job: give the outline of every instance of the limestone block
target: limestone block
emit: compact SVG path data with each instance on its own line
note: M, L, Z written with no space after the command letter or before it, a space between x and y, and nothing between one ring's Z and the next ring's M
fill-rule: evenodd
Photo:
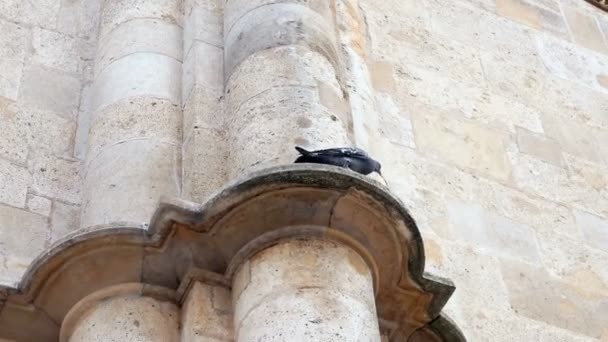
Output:
M135 19L124 23L116 28L110 33L100 38L96 57L95 70L95 74L98 75L110 64L128 55L140 52L149 53L155 53L174 58L178 61L182 61L182 29L172 21L168 22L162 19Z
M509 261L502 261L500 268L509 292L509 300L512 307L518 314L592 337L600 338L604 331L605 323L608 318L608 312L605 304L608 299L605 294L592 294L583 292L576 288L571 287L552 278L543 270L526 264Z
M543 129L541 118L541 112L535 108L510 98L489 91L483 93L479 101L475 103L476 108L467 116L471 119L499 129L504 129L505 126L512 134L517 132L516 127L521 127L533 132L542 133Z
M173 23L181 27L183 18L182 17L181 1L173 0L157 0L152 2L145 0L105 0L101 17L100 32L100 37L104 37L111 31L118 26L133 19L144 18L156 18L163 19L164 21Z
M16 207L25 207L27 191L32 182L31 174L28 172L27 168L13 164L10 162L0 158L0 203L7 204Z
M61 0L42 0L34 2L15 0L5 0L0 5L0 11L7 17L15 21L26 23L34 26L38 26L50 29L54 29L56 24L57 16Z
M247 13L237 21L231 29L225 32L225 62L224 71L228 78L237 66L251 55L263 50L286 45L297 45L304 46L311 50L319 53L326 58L337 68L339 57L336 44L335 30L330 23L318 13L307 7L300 5L284 3L259 7Z
M47 198L31 194L27 194L27 209L32 212L44 216L49 216L51 212L51 208L52 202Z
M62 158L50 155L42 154L34 154L28 162L28 169L32 176L32 182L31 189L41 195L47 197L59 199L71 203L80 203L81 197L80 161L74 159Z
M27 46L28 47L30 30L17 24L12 23L4 20L0 20L0 31L4 33L0 37L0 45L3 47L0 52L0 58L7 58L19 60L22 60L25 55Z
M80 227L80 206L67 204L57 201L53 202L53 209L50 224L50 242L52 243L64 237L68 234L76 230Z
M0 96L5 97L12 100L16 100L18 97L19 89L21 85L21 80L23 69L23 61L18 59L6 58L0 58L0 75L2 75L0 78Z
M571 43L545 35L538 35L536 39L536 45L540 55L548 70L558 77L563 78L607 94L607 90L599 84L597 76L605 73L608 68L608 56L597 53L590 50L582 49Z
M97 0L84 0L78 1L62 0L57 22L57 30L63 33L73 36L77 36L85 38L90 38L97 37L97 33L99 26L101 8L102 2Z
M184 140L188 140L194 128L220 129L224 129L225 116L223 110L224 98L223 89L212 89L197 86L192 89L191 93L183 103L183 118Z
M0 225L2 228L0 231L0 242L3 252L9 259L14 261L13 266L24 269L28 266L29 262L39 254L45 246L47 235L48 226L46 217L42 216L26 211L5 206L0 206Z
M504 16L518 22L536 29L546 31L564 38L568 38L567 26L559 11L555 11L548 10L528 0L497 0L496 6L497 14Z
M402 112L391 96L386 94L378 93L375 97L377 109L379 113L379 133L385 138L394 143L406 146L406 147L415 148L415 144L412 125L408 113Z
M24 133L22 125L19 124L18 117L19 108L14 102L6 98L0 97L0 120L3 126L3 134L0 134L0 157L13 161L17 163L24 163L27 157L28 149L28 145L21 140Z
M596 139L594 130L588 126L572 120L565 120L549 115L543 115L543 123L547 135L558 141L565 152L569 153L594 162L601 162L603 159L597 147L601 145Z
M608 53L608 47L604 41L603 34L595 17L584 13L583 12L571 7L565 7L564 12L571 34L575 43L602 53Z
M459 121L445 115L434 113L415 113L412 117L417 146L422 150L462 167L472 169L498 179L505 180L510 176L510 165L505 153L508 137L500 132L494 131L467 121Z
M203 284L197 281L190 289L188 294L182 307L181 324L182 330L181 341L186 342L203 342L224 341L233 341L231 305L230 291L225 288Z
M222 67L223 63L223 49L217 47L203 42L196 41L192 43L192 47L185 59L183 67L183 76L182 103L185 103L196 87L200 87L209 89L215 92L223 91L224 83Z
M184 54L187 54L195 41L200 41L218 47L223 47L223 27L224 19L223 12L224 2L216 0L187 0L184 4L185 11L184 20Z
M36 65L30 65L25 68L19 96L19 101L40 109L52 111L66 118L74 118L77 112L81 88L81 83L77 78L62 72L49 69Z
M583 292L596 293L608 293L608 270L605 266L608 261L608 252L584 245L580 239L575 240L561 234L548 234L544 233L540 235L539 240L541 259L547 271L553 276L579 289ZM584 215L594 216L590 214L579 212Z
M81 317L76 327L69 338L70 342L126 341L141 342L179 342L179 310L174 303L160 301L152 298L133 295L109 299L101 302Z
M152 139L174 144L181 140L181 110L178 105L166 100L142 96L120 100L109 105L96 113L91 124L88 145L88 153L90 160L94 159L102 150L123 142L139 139Z
M310 240L296 240L273 246L258 253L238 270L233 286L233 302L235 306L235 323L236 339L240 341L255 341L264 336L279 340L302 341L312 340L355 341L380 341L370 272L362 258L350 249L331 242Z
M581 211L575 212L576 222L582 230L588 243L593 246L608 252L608 220L605 219L592 214Z
M143 96L155 97L168 100L176 104L180 104L181 94L181 63L173 58L153 53L135 53L122 58L111 64L97 77L93 90L92 110L96 111L103 107L130 97Z
M55 32L38 28L33 28L33 33L32 46L34 52L31 59L32 62L48 67L58 69L66 72L75 73L79 71L80 56L79 43L77 39Z
M208 199L208 196L218 190L228 181L226 167L226 159L225 132L217 130L199 127L193 129L188 139L184 141L183 148L183 196L194 202L203 203Z
M450 234L447 238L458 240L478 248L490 254L523 260L532 263L539 263L540 260L538 250L536 234L532 228L524 224L517 223L504 217L483 209L479 204L464 203L459 201L448 201L447 206L448 221L451 228Z
M346 130L346 125L335 115L327 111L325 107L318 104L317 93L307 88L297 87L274 88L262 93L242 104L237 112L232 113L229 119L229 130L227 138L229 149L228 163L229 177L233 177L252 170L282 163L290 163L298 155L288 147L297 144L310 148L317 148L349 145L349 139Z
M155 210L158 200L162 195L178 196L181 182L178 161L180 157L180 147L163 142L147 139L133 140L118 144L106 149L90 162L86 175L81 226L86 227L120 221L138 223L147 223Z
M563 165L560 146L557 141L521 128L517 128L517 144L520 152L532 155L540 159L558 166Z

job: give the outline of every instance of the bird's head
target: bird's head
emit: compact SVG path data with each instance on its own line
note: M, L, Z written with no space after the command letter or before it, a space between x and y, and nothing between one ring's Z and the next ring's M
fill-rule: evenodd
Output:
M376 172L380 175L382 176L381 169L381 164L379 162L375 161L374 170L374 172Z

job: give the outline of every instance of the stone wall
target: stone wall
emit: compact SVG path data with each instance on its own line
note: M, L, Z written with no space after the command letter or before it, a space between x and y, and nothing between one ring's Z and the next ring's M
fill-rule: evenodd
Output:
M79 227L123 221L140 224L153 212L158 196L166 194L200 202L232 178L252 169L289 161L294 155L291 144L313 147L354 142L379 158L391 190L401 197L417 221L425 240L428 270L453 279L458 289L445 309L472 341L608 341L608 128L608 15L581 0L341 0L328 12L314 4L291 6L280 1L268 11L252 2L232 0L229 8L221 0L161 0L155 2L102 0L0 1L0 284L15 286L32 259L55 241ZM326 42L324 51L313 44L291 44L257 35L258 30L280 31ZM281 12L304 26L277 19L274 26L257 26L261 18Z

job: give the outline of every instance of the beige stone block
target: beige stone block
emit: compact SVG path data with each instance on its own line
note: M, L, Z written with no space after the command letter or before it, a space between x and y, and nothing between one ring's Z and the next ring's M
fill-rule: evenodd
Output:
M0 20L0 31L3 33L0 37L0 45L3 49L0 49L0 59L9 58L9 59L22 60L25 55L29 41L30 30L26 27L4 20Z
M138 52L151 53L155 53L173 58L178 61L182 61L182 50L183 46L182 37L182 29L173 21L168 22L162 19L146 19L136 19L125 22L104 36L100 37L97 53L95 67L95 74L98 75L110 64L124 57Z
M37 193L46 197L57 199L72 203L80 203L81 197L80 161L71 159L42 154L34 154L28 161L28 169L32 176L32 182L31 189Z
M503 130L506 128L509 132L516 133L518 127L522 127L532 132L538 133L542 133L543 130L540 111L531 106L507 97L491 92L484 92L479 101L475 104L476 108L466 117L492 127Z
M379 133L385 138L394 143L415 149L415 144L412 125L408 113L401 111L401 108L395 102L392 97L387 94L381 93L376 94L376 106L379 113Z
M460 121L435 112L428 112L422 113L418 112L412 115L416 144L421 150L451 162L461 167L478 171L482 173L501 180L507 180L510 175L510 166L505 151L508 141L508 137L500 132L494 131L467 121Z
M167 301L162 301L147 297L134 296L128 296L108 299L100 302L81 317L69 339L70 342L114 341L155 342L179 342L179 310L175 304Z
M223 47L223 42L224 19L223 12L224 2L212 0L188 0L184 2L184 54L188 53L193 44L197 41L203 42L218 47Z
M206 88L216 93L223 90L224 86L223 65L223 49L217 47L203 42L196 41L192 43L192 47L185 59L183 67L183 76L182 103L185 103L196 87Z
M395 93L395 83L393 75L394 73L393 66L391 63L384 61L372 61L369 67L372 84L377 91L390 93L391 94Z
M208 285L196 282L190 289L188 294L182 307L181 322L182 332L181 341L186 342L194 342L233 341L232 318L230 304L226 308L222 305L218 306L221 302L226 301L230 303L230 291L225 288Z
M105 149L124 142L139 139L153 139L176 145L181 139L182 124L181 119L181 109L178 105L166 100L143 96L139 96L121 100L105 107L100 111L94 114L90 129L88 145L89 161L95 158Z
M449 201L447 205L448 220L451 230L449 238L464 242L487 253L503 257L518 259L532 263L539 263L540 259L535 231L527 225L515 222L507 218L485 210L478 204L465 203L458 201Z
M586 14L576 9L569 7L565 7L563 11L567 20L568 26L574 42L588 48L604 53L608 53L608 47L605 42L603 34L601 31L597 21L594 17Z
M80 225L80 214L81 210L80 206L67 204L56 201L53 204L53 208L50 223L50 242L52 243L79 229Z
M92 90L92 83L86 83L83 88L80 103L77 124L74 141L74 157L81 160L86 159L86 152L88 147L88 143L91 120L93 114L91 110Z
M605 73L608 68L608 56L597 53L591 50L581 49L579 46L557 38L546 35L538 35L536 38L536 45L540 55L547 69L556 76L587 87L597 91L606 93L606 89L598 83L597 76Z
M590 245L608 252L608 221L604 218L582 211L575 211L576 222L583 231L585 238Z
M518 148L520 152L532 155L540 159L558 166L562 166L561 148L557 141L529 131L518 127L517 132L517 140Z
M198 128L213 129L224 129L225 115L223 111L224 105L224 95L223 89L211 89L204 87L194 87L184 103L183 110L183 118L184 140L188 140L194 129Z
M543 126L545 127L546 135L559 142L563 151L590 161L599 162L603 159L597 146L601 146L600 141L597 141L592 128L587 125L571 120L567 120L548 115L543 115Z
M71 73L75 73L80 70L79 65L81 61L80 56L80 42L76 39L56 32L38 28L33 28L33 37L32 42L33 54L31 58L32 62L37 64Z
M0 134L0 156L5 159L13 161L17 163L24 163L27 157L28 149L28 145L22 141L23 134L24 136L23 126L19 124L18 106L12 101L6 98L0 97L0 122L2 122L3 134Z
M77 36L85 38L96 38L99 26L101 8L102 2L95 0L83 0L79 1L61 0L61 7L59 11L57 23L57 30L63 33L73 36Z
M39 196L32 194L27 194L27 203L26 208L30 211L43 216L49 216L51 212L52 201L47 198Z
M228 180L226 166L226 153L225 132L213 129L199 127L193 129L188 139L184 141L183 148L183 196L194 202L203 203L214 193L222 187Z
M504 260L501 264L501 271L509 292L509 300L512 307L518 314L530 318L595 338L599 338L603 334L605 326L604 322L608 319L608 312L605 308L606 295L585 293L558 281L551 277L542 269L525 264Z
M148 223L156 207L161 196L178 196L181 183L181 174L178 163L180 156L180 147L175 145L148 139L130 141L115 145L105 150L89 163L87 170L83 198L83 209L81 226L85 227L116 222Z
M568 36L565 20L561 16L558 10L555 12L536 5L533 2L525 0L497 0L496 5L497 14L506 17L535 29L546 31L556 35L557 36L567 38Z
M69 157L72 155L74 138L76 127L75 123L71 120L62 116L58 115L54 112L24 106L19 109L14 121L16 132L19 132L19 143L25 145L26 147L39 153L47 152L57 156Z
M183 18L182 15L181 1L173 0L157 0L152 2L145 0L106 0L104 4L101 17L100 30L100 37L106 36L112 30L123 23L134 19L149 18L158 18L168 22L173 23L181 27Z
M333 21L328 21L317 12L306 6L288 3L272 3L252 10L239 19L225 34L225 47L224 69L226 77L230 77L236 67L250 56L263 50L284 46L297 45L303 47L320 54L328 60L337 68L338 67L339 53L336 46L337 39L335 35L335 29L332 25ZM231 2L231 6L237 5Z
M20 90L19 101L40 109L52 111L66 118L74 118L77 112L81 88L81 83L77 78L62 72L49 69L36 65L30 65L24 69L24 73Z
M43 27L49 29L54 29L56 24L57 16L61 0L42 0L34 2L15 0L5 0L0 5L0 11L7 17L15 21L22 22L30 25Z
M27 267L29 262L33 260L43 249L46 243L48 227L47 218L27 211L0 205L0 225L2 228L0 231L0 244L5 255L16 261L19 260L23 269Z
M0 203L7 204L16 207L25 207L27 191L32 182L31 174L28 172L27 168L13 164L10 162L0 158Z
M92 94L92 110L95 111L108 105L132 97L140 96L157 97L179 105L181 98L181 63L173 58L153 53L135 53L122 58L111 64L97 77Z

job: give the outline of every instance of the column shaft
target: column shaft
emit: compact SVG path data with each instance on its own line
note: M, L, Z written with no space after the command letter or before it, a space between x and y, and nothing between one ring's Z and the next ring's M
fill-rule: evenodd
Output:
M179 195L181 186L181 135L182 130L181 93L182 37L180 0L106 0L103 4L103 10L95 68L95 79L92 96L92 118L85 171L85 184L82 223L84 227L121 221L139 224L149 221L160 195Z
M235 308L234 324L237 342L270 341L380 341L379 331L375 307L372 277L367 265L359 255L349 248L333 242L317 240L291 240L266 249L253 256L238 269L233 282L233 304Z

